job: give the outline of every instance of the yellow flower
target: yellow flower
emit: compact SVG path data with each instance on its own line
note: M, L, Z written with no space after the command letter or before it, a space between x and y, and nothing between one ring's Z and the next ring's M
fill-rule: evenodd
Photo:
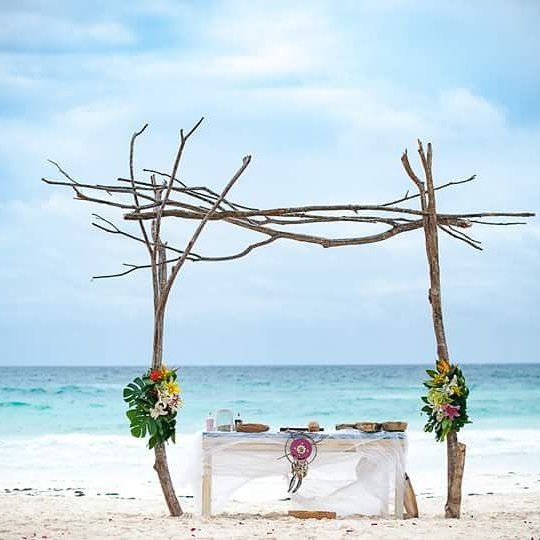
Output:
M446 374L444 373L437 373L432 379L434 383L439 385L443 383L445 383L444 382L446 378Z
M165 383L165 387L167 394L171 395L176 394L178 394L180 391L179 385L174 381L169 381Z
M431 389L428 393L427 397L429 404L435 407L439 407L449 402L449 398L445 393L440 390L436 389Z

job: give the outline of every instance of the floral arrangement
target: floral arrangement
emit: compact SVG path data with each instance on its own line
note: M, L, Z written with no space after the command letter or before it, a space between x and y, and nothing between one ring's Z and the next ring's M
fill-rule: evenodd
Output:
M439 360L436 365L437 369L426 371L430 378L424 384L429 390L422 400L425 404L421 410L429 416L423 431L435 433L437 441L443 441L449 432L453 431L457 432L466 424L470 423L466 408L469 391L462 371L456 366L445 360Z
M123 389L123 399L129 404L129 410L125 413L130 422L130 430L133 437L144 438L148 433L149 437L148 445L151 449L157 444L163 443L170 439L175 443L176 414L183 404L177 379L176 369L169 370L164 364L160 370L150 370L141 377L137 377Z

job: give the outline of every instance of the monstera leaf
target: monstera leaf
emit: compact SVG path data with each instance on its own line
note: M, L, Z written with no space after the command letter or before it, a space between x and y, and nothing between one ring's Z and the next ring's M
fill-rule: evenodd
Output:
M174 444L175 442L176 413L166 416L162 416L155 420L150 419L151 421L148 425L148 431L150 435L148 443L149 448L152 449L156 444L165 442L170 438Z
M130 428L131 434L135 437L140 438L144 438L149 430L149 420L152 420L148 415L147 411L140 407L136 407L127 411L126 415L130 421Z
M123 395L124 400L131 405L136 403L141 400L146 401L146 394L148 390L151 385L151 381L145 378L137 377L134 381L130 383L124 388Z
M148 392L152 385L151 381L146 378L137 377L124 388L123 395L124 400L129 404L129 410L125 413L130 422L130 431L133 436L139 438L144 438L149 431L155 430L154 426L150 427L150 424L155 422L149 415L149 411L153 404L148 397Z

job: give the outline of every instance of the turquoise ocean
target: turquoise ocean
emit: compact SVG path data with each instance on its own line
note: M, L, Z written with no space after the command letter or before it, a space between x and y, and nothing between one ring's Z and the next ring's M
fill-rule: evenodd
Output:
M420 429L424 420L419 411L426 366L252 366L182 367L178 372L185 404L179 416L178 430L187 433L201 429L207 413L223 406L234 409L247 421L267 423L274 427L305 423L314 418L328 428L339 422L360 421L406 420L412 429ZM81 433L100 434L129 434L121 390L133 377L142 373L145 368L129 367L3 367L0 383L0 439L51 434ZM470 389L470 416L474 422L469 429L512 428L526 427L540 429L540 364L507 364L503 365L465 365L464 369Z
M133 497L160 496L159 487L152 469L152 453L145 448L145 442L130 436L121 393L125 384L145 370L140 367L2 367L0 381L0 491L14 493L87 494ZM309 420L317 420L327 431L340 422L402 420L408 422L409 456L408 471L420 493L429 496L442 494L445 483L445 445L434 442L433 435L421 431L425 419L420 412L426 366L381 365L373 366L333 366L259 366L181 367L179 374L185 404L179 415L177 444L167 447L171 472L180 494L190 494L190 487L185 482L187 457L196 446L197 436L208 413L218 408L231 408L246 421L266 423L272 427L306 425ZM483 493L517 491L540 485L540 364L463 365L471 392L469 412L473 423L460 432L460 439L467 444L466 493Z
M232 408L247 421L267 423L275 428L288 425L302 425L315 418L328 429L341 422L399 420L407 421L412 429L421 429L424 419L420 412L426 366L415 365L337 366L256 366L183 367L178 371L185 405L179 415L178 430L187 433L202 429L204 419L209 412L222 407ZM0 439L29 437L41 435L79 433L116 435L129 434L121 390L133 377L142 373L145 368L135 367L3 367L0 382ZM470 389L470 413L473 423L468 429L517 428L523 427L540 429L540 364L507 364L503 365L465 365L464 369Z

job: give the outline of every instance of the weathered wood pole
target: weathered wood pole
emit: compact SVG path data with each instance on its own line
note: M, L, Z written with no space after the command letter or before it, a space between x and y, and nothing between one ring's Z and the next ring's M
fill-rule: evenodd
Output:
M161 293L167 282L166 251L164 246L160 242L158 252L158 263L157 267L158 273L158 287L157 302L155 302L154 319L154 334L152 364L152 369L160 369L162 366L164 321L165 310L157 310ZM183 511L176 495L168 466L166 450L164 443L159 443L154 448L155 457L154 468L158 476L164 497L171 516L177 517L182 515Z
M431 307L433 324L437 347L437 360L450 362L448 349L444 326L441 291L436 200L432 169L432 147L430 142L427 146L427 156L424 151L422 143L418 140L418 150L425 175L425 183L419 180L411 169L406 152L402 157L402 162L408 174L417 186L419 191L422 211L424 211L423 224L426 252L429 269L430 286L428 296ZM457 433L453 431L447 435L447 500L445 506L445 518L460 518L462 483L465 459L466 445L458 441Z
M166 244L162 243L160 236L160 229L163 205L152 222L152 234L155 258L150 250L154 298L154 327L152 369L158 369L162 367L164 322L167 303L170 291L175 279L186 260L207 223L250 163L252 156L245 156L240 167L233 176L201 220L179 258L172 267L169 276L167 269ZM155 447L155 459L154 468L157 472L166 503L172 517L181 516L183 512L175 492L168 465L165 446L158 443ZM186 139L181 130L181 143L169 185L165 193L163 202L167 201ZM152 178L156 200L162 201L162 194L153 177ZM190 132L187 137L200 125L201 120Z

